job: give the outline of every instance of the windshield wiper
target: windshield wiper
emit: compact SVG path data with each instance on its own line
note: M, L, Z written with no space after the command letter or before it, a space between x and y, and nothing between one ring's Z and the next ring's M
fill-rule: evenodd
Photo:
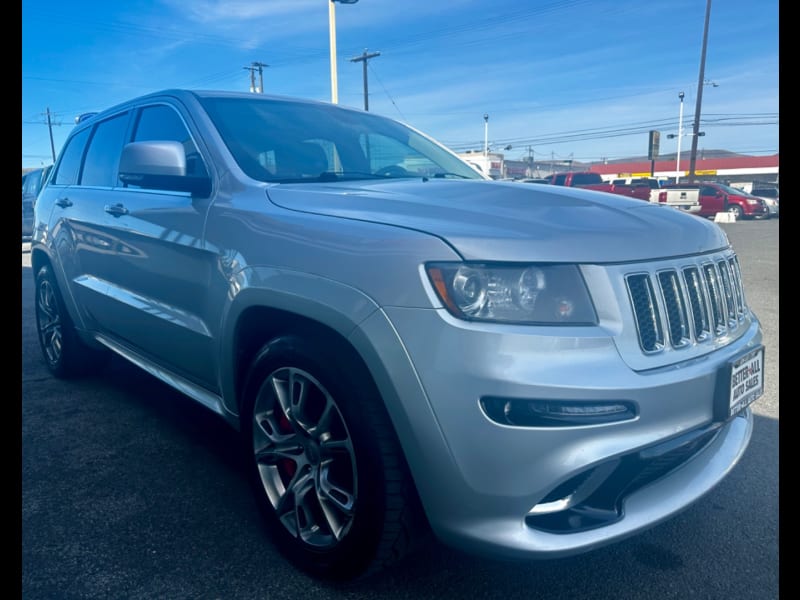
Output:
M378 174L369 172L353 171L328 171L320 174L319 178L314 181L323 181L327 182L332 181L355 180L363 179L376 180L405 179L423 177L416 174L396 175Z
M320 174L319 181L329 182L330 181L352 180L365 179L383 179L384 177L369 172L351 171L327 171Z
M419 179L426 181L431 178L453 178L470 179L469 177L458 173L448 172L442 172L429 175L410 174L404 175L394 175L378 174L369 172L353 171L325 171L314 177L283 178L272 180L275 183L310 183L365 180L385 180L408 179Z
M472 179L465 175L453 172L441 172L439 173L435 173L430 177L437 178L446 178L451 177L465 179Z

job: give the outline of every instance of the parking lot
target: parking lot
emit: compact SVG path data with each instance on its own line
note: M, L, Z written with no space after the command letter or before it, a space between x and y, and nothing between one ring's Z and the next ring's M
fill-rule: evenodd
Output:
M23 244L21 302L22 521L21 526L22 597L28 600L48 599L169 598L373 598L600 599L649 600L671 598L773 599L779 597L778 497L779 481L779 220L721 223L739 256L748 302L762 321L766 348L765 395L754 404L755 426L749 450L725 481L685 512L639 536L582 556L537 563L503 563L465 555L434 543L379 577L345 588L323 585L291 569L264 535L242 471L236 435L216 417L134 367L114 360L103 375L67 383L51 378L40 357L34 321L29 245Z

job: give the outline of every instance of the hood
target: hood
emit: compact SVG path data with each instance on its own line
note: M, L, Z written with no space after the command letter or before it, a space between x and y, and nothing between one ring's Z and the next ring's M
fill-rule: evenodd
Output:
M623 262L674 257L718 250L728 245L727 237L721 228L709 220L684 213L674 208L606 193L549 185L479 180L404 179L383 181L272 185L267 188L269 199L278 206L291 210L378 223L411 229L439 237L449 244L466 260L498 261Z

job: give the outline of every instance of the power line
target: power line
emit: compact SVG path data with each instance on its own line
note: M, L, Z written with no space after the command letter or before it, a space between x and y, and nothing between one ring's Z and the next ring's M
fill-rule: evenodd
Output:
M494 143L501 145L511 144L517 146L551 144L558 144L614 138L641 134L653 129L677 127L677 120L671 119L635 123L629 126L610 128L594 128L571 131L549 133L537 136L531 136L507 138L497 138ZM719 119L701 120L707 129L719 127L767 125L778 124L777 113L757 113L753 115L733 115ZM453 149L466 150L480 146L481 142L477 140L443 142Z
M377 75L376 71L372 68L372 75L376 78L383 89L385 94L397 111L403 121L407 121L405 116L399 108L397 104L381 80Z

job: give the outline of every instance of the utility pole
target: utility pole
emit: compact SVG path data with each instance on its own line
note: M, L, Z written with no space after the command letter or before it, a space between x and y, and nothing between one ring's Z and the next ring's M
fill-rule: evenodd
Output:
M263 68L270 66L266 64L261 62L252 62L253 66L257 68L259 76L259 93L264 93L263 80Z
M49 129L49 133L51 149L51 152L53 163L55 163L56 155L54 147L53 134L52 128L51 115L50 111L48 106L46 114L48 129Z
M534 173L533 164L533 150L531 146L527 146L528 154L528 177L533 177Z
M243 67L243 69L251 71L250 72L250 92L253 93L255 92L255 69L252 67Z
M366 48L361 55L350 59L351 62L363 62L363 79L364 101L364 110L368 112L368 90L367 67L367 61L372 58L379 56L380 52L367 53Z
M259 93L263 93L263 68L270 66L265 63L255 61L248 67L242 67L245 69L250 71L250 92ZM255 77L255 72L257 71L259 75L259 86L256 88Z
M689 174L690 181L696 180L696 164L698 140L700 134L699 130L700 124L701 108L702 96L704 84L704 71L706 55L710 13L711 5L711 0L707 0L706 7L704 29L697 89L697 96L693 127Z

